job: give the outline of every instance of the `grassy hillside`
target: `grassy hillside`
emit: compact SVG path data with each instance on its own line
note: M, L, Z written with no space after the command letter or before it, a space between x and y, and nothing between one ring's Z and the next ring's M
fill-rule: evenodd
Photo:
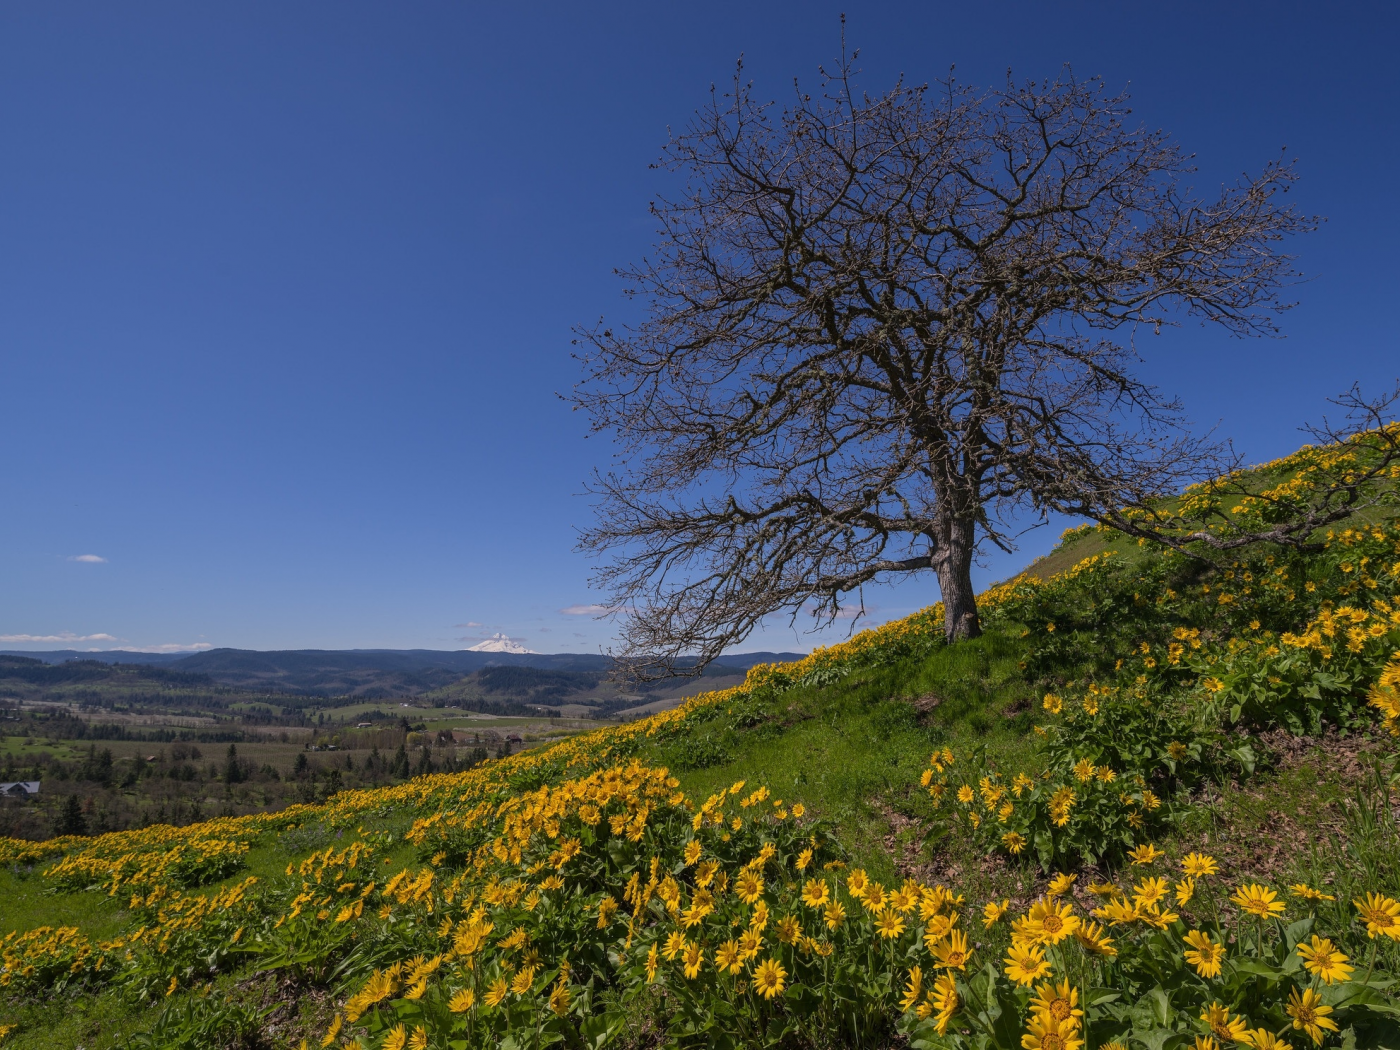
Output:
M1256 548L1218 567L1091 530L1073 530L1053 555L981 597L985 636L946 647L937 606L791 664L755 666L739 686L696 696L674 710L477 766L265 814L46 843L0 840L5 1047L376 1047L744 1045L1056 1048L1282 1046L1400 1047L1400 835L1397 831L1395 738L1400 718L1400 525L1370 520L1339 527L1311 554Z

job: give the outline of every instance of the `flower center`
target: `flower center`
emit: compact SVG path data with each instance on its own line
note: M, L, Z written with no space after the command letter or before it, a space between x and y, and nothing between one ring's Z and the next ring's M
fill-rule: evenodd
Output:
M1056 915L1052 913L1045 916L1042 922L1042 926L1046 932L1051 934L1058 933L1063 927L1062 920Z
M1068 1019L1070 1015L1070 1006L1067 1000L1057 998L1052 1003L1050 1009L1051 1015L1058 1021L1064 1021Z

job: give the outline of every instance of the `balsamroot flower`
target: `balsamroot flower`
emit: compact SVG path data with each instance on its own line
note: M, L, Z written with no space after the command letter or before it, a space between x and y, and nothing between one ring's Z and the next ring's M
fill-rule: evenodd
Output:
M1185 936L1185 941L1192 947L1183 953L1185 960L1195 968L1201 977L1214 978L1220 975L1222 962L1226 953L1225 944L1212 942L1208 934L1197 930L1191 930Z
M1348 956L1336 948L1330 939L1323 939L1314 934L1309 942L1298 944L1297 951L1306 969L1328 984L1349 979L1355 968L1347 964Z
M774 959L770 958L761 963L755 970L753 976L754 987L768 1000L782 994L784 990L787 973L780 963Z

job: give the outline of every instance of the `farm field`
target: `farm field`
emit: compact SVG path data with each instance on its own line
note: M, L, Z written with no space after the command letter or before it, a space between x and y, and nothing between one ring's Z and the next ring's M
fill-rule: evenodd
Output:
M740 686L694 696L678 708L474 764L242 815L93 836L0 841L5 1047L405 1047L739 1045L1055 1048L1400 1047L1400 766L1400 523L1380 516L1333 529L1313 552L1257 550L1214 568L1094 529L1070 530L1052 557L980 596L984 635L947 645L938 605L791 664L755 666ZM1289 483L1320 453L1310 449L1260 470L1260 486ZM455 714L452 729L506 723ZM310 753L325 764L363 751Z

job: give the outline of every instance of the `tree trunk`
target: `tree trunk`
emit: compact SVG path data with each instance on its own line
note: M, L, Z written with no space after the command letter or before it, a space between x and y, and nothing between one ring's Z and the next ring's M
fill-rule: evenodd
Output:
M971 578L971 566L973 554L973 527L954 524L944 530L936 565L945 612L945 635L948 643L980 636L981 630Z

